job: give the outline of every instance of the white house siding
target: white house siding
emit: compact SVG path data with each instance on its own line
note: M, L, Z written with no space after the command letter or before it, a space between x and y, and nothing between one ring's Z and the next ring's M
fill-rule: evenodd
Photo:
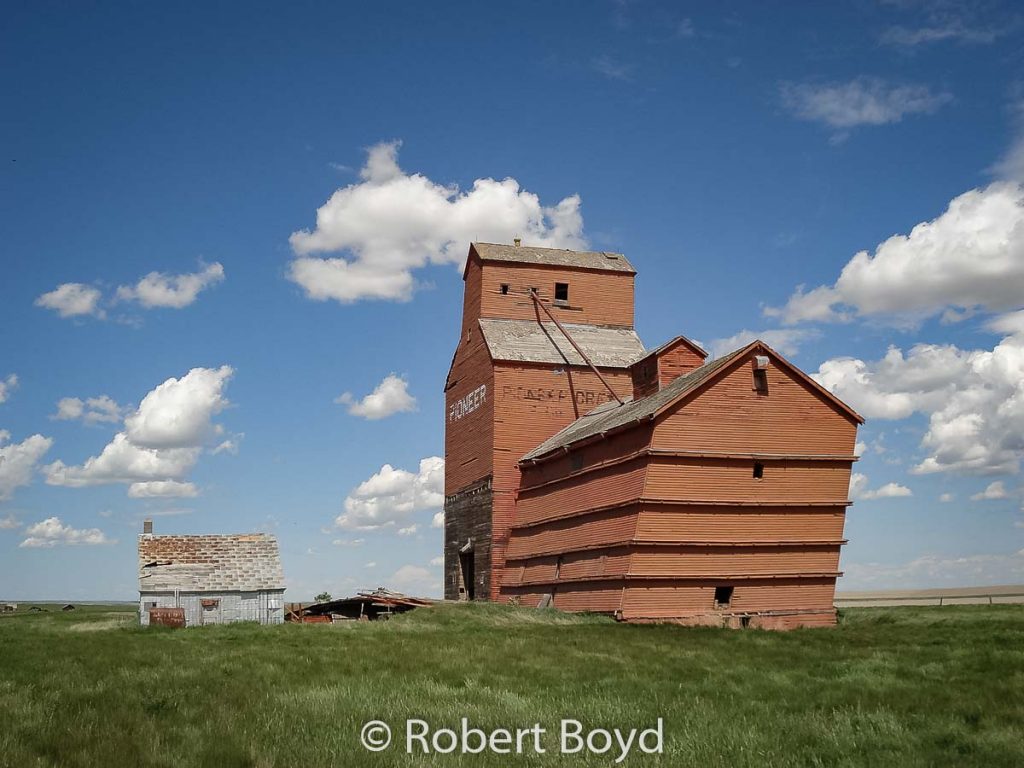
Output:
M149 624L148 609L152 607L165 608L184 608L187 627L231 623L242 621L257 622L261 624L279 624L284 622L283 598L285 590L262 590L256 591L202 592L180 592L176 595L172 592L140 592L140 623L145 626ZM220 604L211 608L202 608L203 600L217 600Z

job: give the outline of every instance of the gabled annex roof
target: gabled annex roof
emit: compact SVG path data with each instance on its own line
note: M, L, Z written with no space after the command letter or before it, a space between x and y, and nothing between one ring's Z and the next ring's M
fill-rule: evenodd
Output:
M178 590L185 591L251 591L284 589L285 585L276 537L261 533L227 535L164 535L140 534L138 541L139 573L139 588L141 592Z
M709 353L699 345L687 337L682 335L677 335L656 348L644 352L642 356L635 361L638 363L652 356L661 354L663 352L678 345L682 345L688 348L702 358L706 359Z
M635 274L635 270L626 258L621 254L610 252L579 251L521 245L511 245L473 242L470 247L484 263L497 261L529 264L572 267L582 269L621 272Z
M614 402L605 403L577 420L523 456L520 462L530 462L589 438L653 418L669 406L681 399L728 368L730 364L745 356L755 349L769 353L780 365L810 385L840 410L859 423L863 423L862 417L808 376L776 353L761 341L755 341L750 344L705 364L677 378L653 394L639 400L630 400L621 405Z
M479 324L492 359L504 361L576 365L587 365L555 324L536 320L480 319ZM643 344L633 329L569 323L561 324L597 367L626 368L644 354Z

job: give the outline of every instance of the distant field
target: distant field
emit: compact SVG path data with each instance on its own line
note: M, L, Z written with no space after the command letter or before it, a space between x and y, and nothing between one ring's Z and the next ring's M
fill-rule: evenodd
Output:
M846 609L838 629L778 633L615 624L607 619L484 605L424 608L388 622L345 626L228 626L185 630L139 629L130 606L89 606L70 613L0 615L0 766L206 766L228 768L233 766L612 765L610 755L560 757L553 733L547 754L525 756L463 755L406 756L401 732L389 750L375 755L361 748L358 735L366 720L381 719L402 731L406 718L418 717L437 727L458 726L460 716L485 729L541 724L555 732L562 717L576 718L589 726L645 727L664 717L664 756L631 753L621 765L704 766L1024 766L1024 606Z

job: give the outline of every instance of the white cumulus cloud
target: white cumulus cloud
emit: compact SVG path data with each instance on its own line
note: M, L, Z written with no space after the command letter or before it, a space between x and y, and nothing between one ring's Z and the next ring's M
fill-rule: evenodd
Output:
M864 563L845 563L844 568L845 576L842 585L844 589L916 588L983 586L1020 583L1024 576L1024 549L1011 554L979 554L963 556L928 554L900 564Z
M39 461L52 446L53 440L36 433L19 443L10 443L10 432L0 429L0 501L10 499L16 488L28 485Z
M394 527L401 523L406 523L415 512L439 508L444 504L444 460L438 456L421 459L418 472L409 472L386 464L376 473L353 490L344 501L344 511L335 521L338 528L350 530L371 530Z
M927 416L930 423L920 445L928 454L913 470L919 473L950 471L971 474L1016 473L1024 447L1024 333L1004 337L992 350L964 350L952 345L917 344L907 354L892 346L881 361L868 362L853 358L838 358L823 362L813 378L870 419L902 419L919 412Z
M784 356L795 355L803 342L819 337L821 332L811 329L773 329L757 332L744 329L729 337L711 340L709 352L713 358L717 358L744 346L758 339L764 342Z
M98 529L76 529L62 523L58 517L51 517L24 529L26 537L18 547L25 548L49 548L57 546L92 546L116 543L107 538L103 532Z
M191 498L198 496L198 490L194 483L169 480L134 482L128 488L128 496L132 498Z
M347 392L335 399L335 403L346 405L349 413L370 420L382 419L400 412L411 412L416 410L417 401L408 391L408 385L405 379L391 373L381 381L374 390L360 400L355 398L351 393Z
M289 278L302 287L309 298L322 301L331 299L348 304L362 299L410 300L415 287L414 271L431 264L461 265L472 239L506 242L517 236L530 245L573 248L585 246L579 196L573 195L550 207L542 206L537 195L523 190L515 179L477 179L469 191L439 184L420 174L407 174L398 166L399 141L382 143L370 148L358 182L337 190L317 212L315 229L294 232L289 239L295 256L289 267Z
M932 221L917 224L908 235L894 235L877 246L873 255L866 250L853 255L833 286L821 286L808 291L801 285L782 308L766 308L765 313L790 324L807 321L844 321L856 316L893 319L902 324L941 314L946 321L956 321L978 310L1003 312L1024 306L1024 187L1016 183L999 181L981 189L972 190L952 199L946 211Z
M9 514L4 517L0 518L0 530L14 530L21 527L21 523L13 514Z
M114 483L129 484L129 495L138 498L158 495L195 496L196 488L184 478L194 466L207 443L223 431L211 419L229 404L223 392L234 371L228 365L217 368L195 368L179 379L168 379L145 396L139 406L124 419L124 427L98 455L88 458L82 465L70 466L59 460L45 467L46 482L52 485L82 487Z
M991 483L982 491L972 495L970 500L992 500L1007 499L1009 495L1002 481L995 481Z
M221 263L215 263L203 266L198 272L179 274L175 275L153 271L143 277L133 286L120 286L117 290L117 299L124 301L135 301L145 308L168 308L181 309L193 303L201 291L224 280L225 274Z
M12 373L5 378L0 380L0 403L4 403L9 398L11 393L18 386L18 379L17 375Z
M76 397L66 397L59 400L57 404L57 411L50 418L56 420L80 420L87 424L93 424L105 422L117 422L121 420L126 410L107 395L101 395L97 397L88 398L84 400Z
M105 311L100 307L101 293L99 289L80 283L63 283L51 292L45 293L38 297L33 304L37 306L56 311L61 318L85 316L105 317Z
M852 499L863 500L872 500L886 498L912 497L912 492L909 488L894 482L889 482L876 489L867 488L869 480L867 476L861 473L852 473L849 494Z

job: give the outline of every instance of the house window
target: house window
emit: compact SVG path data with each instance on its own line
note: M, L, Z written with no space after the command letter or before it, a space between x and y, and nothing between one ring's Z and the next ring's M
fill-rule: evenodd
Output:
M714 600L715 602L715 608L721 609L729 607L732 597L734 588L731 586L720 586L715 588Z
M569 285L566 283L555 283L555 303L568 304L569 298Z
M508 295L509 291L509 284L504 284L504 283L500 285L500 290L502 295Z
M753 372L753 387L756 392L760 394L768 394L768 388L767 371L763 369L755 369Z
M145 610L149 611L150 609L154 609L158 606L156 601L148 601L144 603Z
M764 467L763 463L755 462L753 466L753 479L762 479L764 474Z

